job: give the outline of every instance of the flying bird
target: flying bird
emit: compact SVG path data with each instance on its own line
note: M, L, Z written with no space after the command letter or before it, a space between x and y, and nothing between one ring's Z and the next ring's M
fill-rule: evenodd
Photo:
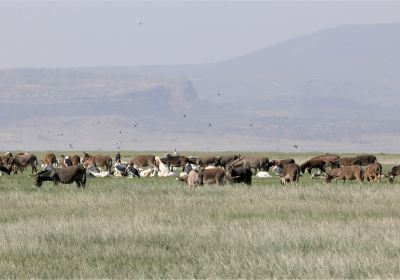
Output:
M136 123L135 122L134 127L137 127L138 125L138 123Z
M186 114L184 114L183 116L185 119L186 115Z
M249 123L251 124L248 126L252 127L253 125L253 123Z
M122 131L119 131L119 134L122 134Z
M69 144L69 146L72 150L73 147L72 144Z
M293 147L297 149L298 147L298 145L294 145Z
M213 125L210 123L209 122L208 127L211 127Z

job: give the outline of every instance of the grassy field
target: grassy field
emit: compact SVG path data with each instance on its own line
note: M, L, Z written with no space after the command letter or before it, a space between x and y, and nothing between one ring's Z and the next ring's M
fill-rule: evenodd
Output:
M400 184L388 184L387 178L378 184L334 183L327 185L306 175L301 178L299 186L281 186L277 177L265 179L255 179L252 188L241 184L221 187L210 186L191 189L174 178L88 178L87 189L79 189L74 185L60 185L55 187L50 183L45 183L41 189L33 187L33 180L27 172L22 175L0 176L0 278L289 278L400 278ZM389 167L399 163L400 155L376 155L387 171ZM294 157L299 163L314 154L280 154L268 153L269 158L281 158ZM123 152L123 156L127 158L135 153Z

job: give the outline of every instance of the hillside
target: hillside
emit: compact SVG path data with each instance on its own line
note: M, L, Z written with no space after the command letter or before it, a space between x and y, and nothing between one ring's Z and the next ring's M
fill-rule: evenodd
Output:
M345 25L300 37L235 58L217 63L200 65L80 68L72 69L26 69L0 70L0 91L3 106L0 112L0 144L7 149L26 149L30 147L37 149L64 149L71 144L83 149L113 149L119 146L129 149L171 149L175 148L191 150L291 150L295 144L306 150L342 151L347 150L400 152L396 145L400 139L400 128L397 124L400 119L397 98L400 88L400 56L398 56L400 24L378 24L374 25Z

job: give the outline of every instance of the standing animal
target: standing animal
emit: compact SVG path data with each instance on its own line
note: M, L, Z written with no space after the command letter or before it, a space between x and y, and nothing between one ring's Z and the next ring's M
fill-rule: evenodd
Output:
M331 154L327 153L327 154L320 155L312 158L309 160L312 160L317 159L322 160L327 164L331 162L339 159L340 157L339 155Z
M318 159L311 159L301 164L300 169L301 173L304 174L306 170L311 176L311 173L312 169L318 169L322 172L326 172L325 165L326 167L326 163L324 160L320 159L316 158Z
M240 183L242 182L250 186L252 183L252 174L253 176L251 169L248 167L242 166L236 167L232 167L228 165L226 170L227 176L227 180L231 182L232 183Z
M185 164L189 162L190 163L195 163L185 156L181 156L177 155L172 156L168 154L166 155L168 156L161 158L160 159L160 160L162 163L167 165L168 169L168 170L172 171L171 168L172 167L182 167L182 173L184 170Z
M224 169L220 167L215 167L206 169L199 171L199 185L208 184L216 184L220 186L225 184L226 177L226 173Z
M219 159L219 164L220 166L225 168L228 165L235 160L239 158L239 156L237 155L227 155L225 156L221 156Z
M382 166L380 163L376 162L371 164L370 164L366 167L365 172L365 176L368 181L368 182L375 181L379 181L382 176Z
M41 160L42 164L45 165L58 165L57 158L56 160L56 155L53 153L49 153L45 154Z
M332 167L347 166L361 165L361 161L355 157L342 157L344 158L340 158L331 162L331 165Z
M230 165L234 167L236 166L240 166L247 162L249 164L250 168L255 170L255 172L262 171L268 171L269 167L269 160L267 157L259 156L246 156L237 159L230 163Z
M283 159L279 160L271 160L269 163L269 167L273 166L277 166L281 168L283 168L284 165L290 164L294 164L295 162L295 160L293 159Z
M281 184L284 185L287 183L295 183L296 185L299 183L300 171L300 167L296 164L291 163L283 166L281 177Z
M24 153L22 154L18 154L10 159L9 162L13 168L15 175L19 169L22 174L23 172L23 171L27 166L31 166L32 170L32 174L35 173L36 175L37 171L37 167L36 169L37 162L37 158L35 155L28 153Z
M156 166L155 157L155 155L147 154L149 155L138 155L131 159L131 161L127 164L132 164L136 166L138 168L152 167Z
M70 166L62 168L56 168L51 171L43 171L37 174L35 178L35 184L38 188L41 186L43 181L53 181L54 184L62 183L63 184L70 184L76 181L77 187L85 187L86 181L86 170L80 165L76 166Z
M396 166L395 166L391 169L392 170L388 172L389 182L392 183L394 182L395 177L400 175L400 165Z
M335 178L336 179L343 180L343 184L346 180L356 180L360 182L363 182L364 178L364 172L360 165L354 165L352 166L340 166L339 168L335 168L331 171L327 172L327 176L325 178L325 182L328 183L333 179Z
M198 157L196 160L195 164L201 166L201 167L212 166L218 166L220 163L220 159L219 157L211 156L205 156L201 157Z
M376 156L369 154L365 154L363 155L359 155L354 158L359 161L362 166L366 166L370 164L375 163L377 160Z
M84 152L84 155L82 159L83 162L88 160L93 164L99 167L103 167L109 172L111 171L112 163L112 159L110 156L96 155L91 155L88 153Z

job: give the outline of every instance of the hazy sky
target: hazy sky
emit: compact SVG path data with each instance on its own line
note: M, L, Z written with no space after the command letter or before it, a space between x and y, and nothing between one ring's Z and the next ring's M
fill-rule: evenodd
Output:
M299 35L342 24L400 22L400 1L385 2L381 1L372 2L361 1L347 2L321 1L307 2L303 1L235 2L222 1L214 2L199 1L181 2L130 2L64 1L42 2L33 1L17 2L5 2L0 0L0 68L33 67L66 67L112 65L179 64L214 62L247 53Z

